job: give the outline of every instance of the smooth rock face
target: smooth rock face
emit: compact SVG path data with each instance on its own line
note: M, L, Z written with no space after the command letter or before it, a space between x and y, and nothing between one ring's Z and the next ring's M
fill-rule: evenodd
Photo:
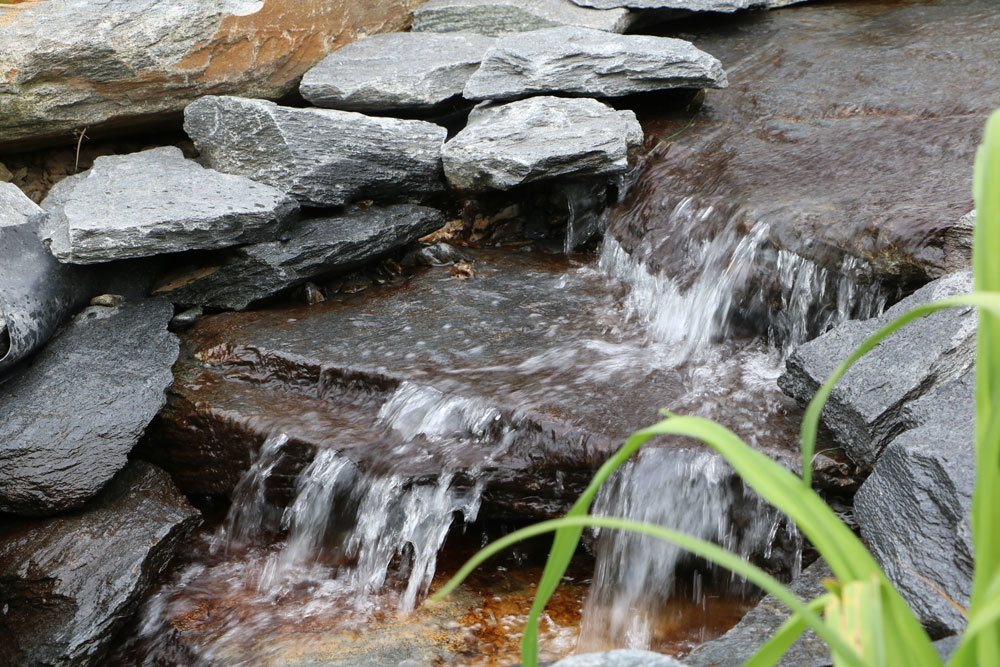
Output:
M223 309L241 310L251 303L274 295L284 290L326 273L347 271L415 240L441 227L445 221L445 216L435 209L410 205L398 205L382 208L375 207L351 210L342 215L308 220L294 225L283 240L241 247L232 251L219 266L198 268L173 278L155 291L175 303Z
M974 435L974 373L970 371L959 379L926 394L907 408L907 421L916 426L900 435L886 448L874 471L855 496L855 514L862 536L890 579L924 623L937 636L961 632L967 621L944 596L964 607L968 606L972 586L973 550L969 520L975 476Z
M329 53L361 36L403 29L420 0L312 0L303 3L280 0L200 0L196 2L166 3L155 0L47 0L10 6L0 4L0 146L6 148L35 147L39 139L72 140L74 132L86 126L90 136L125 126L162 124L165 114L179 113L187 104L205 94L228 94L277 99L293 91L301 75Z
M470 116L467 127L445 144L443 155L445 172L451 185L460 190L506 190L525 183L558 177L612 175L628 170L630 153L642 143L642 130L632 111L617 111L596 100L537 97L498 106L479 105Z
M486 55L480 68L469 80L464 93L466 98L474 100L507 100L541 94L562 94L578 96L615 97L644 92L680 88L721 88L727 85L726 76L718 60L683 40L662 37L613 35L603 31L574 27L558 27L504 37Z
M578 655L568 657L553 663L551 667L685 667L682 663L668 656L648 651L636 650L616 650L608 652Z
M484 35L495 36L563 25L571 25L622 33L633 23L634 15L626 10L597 11L575 5L569 0L430 0L415 10L413 20L413 32L472 32Z
M79 507L96 494L127 462L128 454L165 401L165 391L172 381L171 367L178 355L178 340L166 330L173 313L170 303L160 300L128 302L116 308L92 307L82 312L33 359L31 365L0 386L0 511L29 515L43 515Z
M184 158L179 148L165 147L128 155L100 157L88 172L68 178L56 185L42 204L49 215L44 228L52 252L62 263L89 264L197 249L212 249L275 238L283 221L295 213L297 207L294 201L274 188L242 177L215 172Z
M362 198L387 198L422 195L438 191L444 188L441 167L441 147L447 132L443 127L422 121L372 117L338 110L288 108L261 100L214 96L200 99L185 109L185 129L201 153L201 159L213 169L250 178L273 186L312 206L340 206Z
M305 75L300 86L301 95L317 106L363 112L383 113L394 111L429 111L461 96L466 83L479 66L485 53L496 42L494 38L472 34L394 33L370 37L349 45L330 55Z
M835 388L823 413L823 421L854 462L867 469L872 467L886 444L907 427L906 405L931 389L959 377L974 364L976 316L972 309L949 309L921 319L896 332L848 371ZM972 290L972 281L970 272L959 272L932 282L872 320L848 322L802 346L788 359L785 373L777 381L784 392L805 404L838 365L854 351L865 338L915 306Z
M175 550L199 522L199 515L176 489L165 472L146 463L133 462L122 472L97 499L78 512L52 519L8 521L0 531L0 602L3 608L0 625L4 665L100 665L115 633L129 620L152 581L164 570Z

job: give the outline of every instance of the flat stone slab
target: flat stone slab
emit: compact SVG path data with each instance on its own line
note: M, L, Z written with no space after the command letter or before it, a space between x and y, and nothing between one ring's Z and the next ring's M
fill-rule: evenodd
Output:
M750 9L765 8L778 8L809 1L807 0L571 0L574 4L584 7L606 10L625 8L635 10L674 10L688 12L706 12L729 13Z
M447 134L444 127L421 121L371 117L356 113L329 109L304 109L284 107L263 100L209 96L199 100L186 107L184 128L201 153L201 158L208 166L223 172L241 175L273 186L291 195L304 205L326 207L343 205L359 199L412 197L437 192L444 188L440 150Z
M196 305L219 309L242 310L252 303L272 296L323 274L348 271L416 240L443 226L446 217L435 209L411 204L385 207L358 208L337 216L303 220L289 229L282 240L240 247L214 263L198 266L171 276L154 291L178 304L187 306Z
M508 100L542 94L561 94L577 96L616 97L638 93L680 88L723 88L728 83L720 61L686 41L672 38L634 35L617 35L598 30L563 26L503 37L485 56L481 66L469 80L465 88L464 97L473 100Z
M580 7L567 0L430 0L416 9L413 18L413 32L472 32L484 35L495 36L563 25L571 25L615 32L624 32L633 22L636 15L623 9L601 11Z
M66 179L57 184L41 204L49 214L43 230L51 251L60 261L75 264L89 264L201 249L213 249L276 238L282 223L297 211L294 200L274 188L242 177L216 172L184 158L180 148L164 147L127 155L99 157L90 171Z
M38 520L6 519L0 531L0 598L3 602L3 618L0 624L0 639L4 647L4 659L19 665L102 665L115 635L131 619L145 593L165 569L177 547L199 523L200 515L174 487L167 473L144 462L134 462L124 469L98 498L80 510L64 516Z
M495 38L466 33L444 34L409 32L372 36L349 45L328 56L303 77L300 87L300 94L316 106L362 112L385 113L396 111L431 111L461 97L467 81L479 66L485 53L496 42Z
M171 368L178 355L178 341L166 328L174 312L168 301L153 300L127 303L115 308L91 307L81 313L34 357L32 364L0 386L0 511L29 515L43 515L78 508L95 495L127 464L129 453L166 400L164 392L173 380Z
M529 182L562 177L612 175L624 173L628 169L631 155L642 143L642 130L632 111L617 111L597 100L536 97L501 105L480 105L470 115L467 127L445 144L443 151L444 167L449 183L458 190L507 190Z

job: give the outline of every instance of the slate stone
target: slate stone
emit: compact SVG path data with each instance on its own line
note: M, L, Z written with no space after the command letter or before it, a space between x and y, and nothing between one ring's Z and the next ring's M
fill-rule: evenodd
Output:
M574 655L552 663L552 667L684 667L684 664L671 657L649 651L637 650L614 650L609 652Z
M671 38L636 35L617 35L593 29L563 26L503 37L485 56L481 66L469 80L464 93L466 98L474 100L503 100L520 98L538 94L559 94L577 96L616 97L637 93L679 88L723 88L728 83L720 61L685 41Z
M0 639L3 664L30 666L78 666L102 664L114 636L135 612L143 595L168 564L178 546L199 523L199 515L178 492L165 472L145 462L131 462L98 497L81 510L63 516L45 519L7 521L0 530Z
M952 309L928 316L900 330L873 350L844 376L836 386L821 419L853 461L865 469L871 469L884 447L906 427L905 405L928 391L960 376L974 363L976 317L973 309ZM778 383L782 390L803 404L809 401L822 382L870 335L915 306L972 290L971 274L966 271L952 274L930 283L872 320L847 322L801 347L792 354Z
M623 9L600 11L580 7L567 0L430 0L414 11L413 32L472 32L484 35L495 36L563 25L572 25L614 32L624 32L634 21L636 15Z
M0 386L0 511L29 515L45 515L79 507L99 492L110 479L126 465L129 453L165 401L165 391L172 382L171 368L179 352L178 340L166 330L174 311L167 300L150 300L123 304L116 308L92 307L83 311L16 375Z
M297 207L294 201L274 188L242 177L215 172L185 158L177 147L164 147L127 155L98 157L90 171L67 178L55 186L41 205L50 214L43 230L52 252L60 261L76 264L89 264L197 249L212 249L275 238L281 223L295 213Z
M254 302L274 295L326 273L348 271L366 262L384 255L441 227L445 222L445 216L435 209L412 205L398 205L386 207L357 208L337 216L302 221L292 228L283 240L241 247L232 251L219 265L199 268L172 277L155 291L172 301L186 306L195 304L218 309L242 310Z
M479 66L483 56L496 40L491 37L472 34L411 33L376 35L351 44L330 55L305 75L300 86L301 94L316 106L354 111L377 113L431 111L461 97L466 83Z
M185 109L185 129L201 153L201 159L213 169L244 176L274 186L310 206L339 206L364 198L391 198L434 193L444 188L441 167L441 146L447 136L444 127L421 121L371 117L347 111L282 107L268 101L229 97L203 97Z
M972 588L973 548L969 521L975 475L974 432L974 372L970 370L960 378L926 394L906 408L906 420L911 427L888 445L875 468L855 497L855 517L863 538L891 580L934 636L960 633L967 622L950 601L967 609Z
M617 111L597 100L536 97L503 105L479 105L470 116L468 125L444 146L443 155L445 172L451 185L458 190L507 190L524 183L560 177L612 175L628 170L630 154L643 142L642 130L632 111Z

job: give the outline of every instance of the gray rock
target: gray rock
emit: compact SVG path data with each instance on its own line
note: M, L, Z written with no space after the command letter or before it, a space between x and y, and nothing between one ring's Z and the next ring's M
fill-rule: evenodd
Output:
M479 70L470 78L464 92L466 98L474 100L506 100L541 94L562 94L578 96L615 97L643 92L679 88L722 88L728 83L720 61L685 41L671 38L634 35L617 35L593 29L563 26L513 35L501 39L486 55Z
M472 32L484 35L495 36L563 25L571 25L623 33L633 22L636 15L623 9L600 11L580 7L567 0L430 0L414 11L413 32Z
M730 13L742 10L770 6L782 6L805 0L571 0L578 6L606 10L621 8L640 10L679 10L697 12L717 12Z
M185 158L177 147L164 147L128 155L99 157L89 171L63 180L53 188L41 205L50 214L43 231L52 252L62 263L89 264L197 249L211 249L276 238L281 223L296 212L296 202L274 188L242 177L215 172Z
M684 664L671 657L650 651L638 650L615 650L607 652L577 655L568 657L553 663L551 667L684 667Z
M171 367L178 355L178 340L165 328L173 313L170 303L160 300L126 303L116 308L92 307L84 311L60 333L19 374L0 385L0 511L39 516L79 507L101 490L108 481L126 465L129 453L165 401L165 391L172 381Z
M684 661L692 667L737 667L747 661L781 626L791 615L785 605L772 596L767 596L736 625L723 636L696 647ZM790 667L824 667L832 663L830 653L824 642L817 637L811 631L807 631L796 641L778 664ZM822 581L833 576L824 562L819 561L804 570L790 585L791 590L803 601L811 600L825 592Z
M915 426L892 441L885 450L872 474L855 496L855 517L864 539L888 576L931 632L937 636L960 632L967 622L952 603L967 608L971 594L973 567L973 548L969 521L976 467L974 451L974 372L970 371L959 379L928 393L907 407L907 421Z
M497 106L479 105L470 116L468 126L444 145L443 153L445 173L451 185L460 190L509 189L528 182L559 177L621 174L628 169L630 154L643 140L642 130L632 111L617 111L596 100L538 97Z
M10 183L0 182L0 227L16 226L23 224L30 218L42 213L41 209L33 202L16 186Z
M974 363L975 312L971 309L952 309L926 317L904 328L873 350L844 376L835 388L823 413L823 421L852 460L864 468L870 469L887 443L906 427L905 405L935 387L957 378ZM970 272L959 272L932 282L872 320L848 322L802 346L788 359L785 373L777 381L786 394L805 404L837 366L873 332L918 305L971 290L972 285Z
M442 190L441 147L447 132L443 127L422 121L372 117L338 110L288 108L267 101L228 97L205 97L189 105L185 111L185 129L201 152L201 158L211 167L224 172L238 174L272 185L293 196L304 204L318 206L340 206L362 198L381 198L428 194Z
M301 222L291 229L284 240L242 247L234 250L218 266L200 267L171 278L155 291L176 303L187 305L198 304L212 308L240 310L254 302L271 296L325 273L347 271L415 240L441 227L445 221L445 216L435 209L411 205L398 205L383 208L375 207L352 210L338 216L314 219Z
M102 495L81 511L51 519L10 521L0 531L0 634L4 664L74 666L101 664L114 636L135 612L143 595L168 564L178 546L199 523L199 515L173 485L167 473L147 463L133 462L111 483Z
M461 98L466 82L479 66L483 56L496 40L491 37L472 34L411 33L377 35L349 45L330 55L305 75L300 86L301 94L316 106L363 112L382 113L396 111L430 111L456 98Z

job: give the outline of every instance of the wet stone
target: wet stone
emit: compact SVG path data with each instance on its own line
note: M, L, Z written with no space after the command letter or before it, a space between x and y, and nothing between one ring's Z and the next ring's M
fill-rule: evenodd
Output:
M414 10L414 32L470 32L493 36L522 32L564 25L571 25L622 33L633 23L634 15L626 10L597 11L577 6L566 0L430 0Z
M550 667L684 667L684 664L671 657L648 651L636 650L616 650L603 653L595 653L571 656L553 663Z

